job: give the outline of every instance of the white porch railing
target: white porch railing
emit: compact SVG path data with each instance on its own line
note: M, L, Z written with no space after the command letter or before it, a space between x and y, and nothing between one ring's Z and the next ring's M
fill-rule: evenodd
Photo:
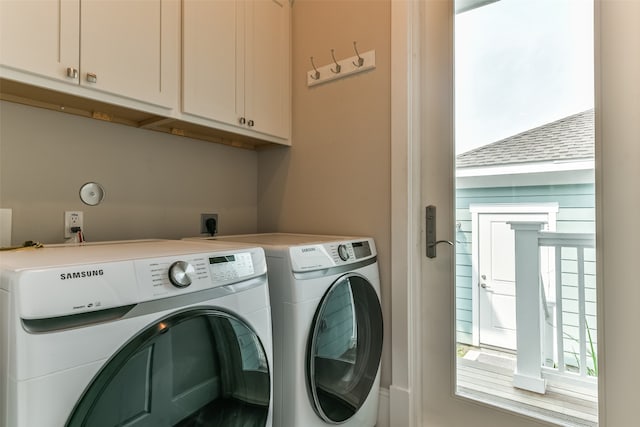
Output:
M591 388L597 384L596 327L595 256L595 235L585 233L569 233L541 232L544 222L510 222L515 234L516 315L517 359L513 383L516 387L540 393L545 393L547 379L577 383Z

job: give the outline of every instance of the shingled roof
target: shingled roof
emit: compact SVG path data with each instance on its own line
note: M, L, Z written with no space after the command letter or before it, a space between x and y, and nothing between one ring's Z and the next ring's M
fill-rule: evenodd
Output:
M509 165L521 163L534 163L556 161L587 160L594 158L594 110L591 109L526 131L521 133L458 155L456 159L457 168L474 168L488 166Z

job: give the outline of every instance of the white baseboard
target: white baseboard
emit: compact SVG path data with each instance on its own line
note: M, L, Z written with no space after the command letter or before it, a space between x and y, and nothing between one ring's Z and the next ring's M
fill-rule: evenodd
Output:
M389 426L393 425L393 427L411 427L411 398L410 391L407 389L398 387L393 385L389 388L387 401L390 408L387 409L388 413Z
M389 413L390 405L390 395L389 390L384 388L380 388L379 393L378 406L378 415L376 427L390 427L390 411Z

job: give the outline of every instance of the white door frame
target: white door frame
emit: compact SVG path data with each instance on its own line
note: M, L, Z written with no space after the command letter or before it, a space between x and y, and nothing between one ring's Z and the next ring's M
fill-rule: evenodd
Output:
M472 218L472 328L472 345L476 346L480 346L480 300L479 289L477 285L479 281L478 273L479 269L479 218L480 214L546 214L549 228L548 231L556 231L557 216L559 209L559 203L551 202L553 203L524 203L502 204L472 204L468 207Z
M637 286L637 243L640 239L640 229L637 224L637 213L640 209L640 193L620 190L637 188L628 184L640 182L640 147L637 143L640 138L640 106L637 101L640 90L640 57L636 54L640 49L640 0L595 0L596 38L596 200L598 237L597 250L599 267L598 284L598 329L603 332L599 340L599 415L601 427L627 425L635 419L636 405L640 398L637 375L630 375L629 366L633 366L640 351L640 341L629 340L625 332L629 324L640 324L640 313L635 305L640 297L640 290ZM390 425L401 427L422 427L422 359L431 355L421 354L423 327L418 323L420 308L421 207L420 196L420 149L419 104L416 94L420 86L419 68L420 32L424 16L420 14L426 0L392 0L391 5L391 92L392 266L393 299L392 304L392 383L390 387ZM493 425L498 426L501 418L498 410ZM476 405L478 415L485 411L481 405Z

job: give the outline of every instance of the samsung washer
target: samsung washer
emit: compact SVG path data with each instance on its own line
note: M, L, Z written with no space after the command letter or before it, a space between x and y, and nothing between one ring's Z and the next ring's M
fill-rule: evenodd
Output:
M373 427L377 420L381 353L382 349L383 327L376 248L373 239L369 238L272 233L221 237L209 241L230 241L254 244L264 248L267 259L273 323L274 351L274 425L285 427L323 427L336 424L347 427Z
M139 241L72 246L56 246L7 252L0 254L0 427L116 426L272 426L272 339L265 259L261 248L229 243L209 245L180 241Z

